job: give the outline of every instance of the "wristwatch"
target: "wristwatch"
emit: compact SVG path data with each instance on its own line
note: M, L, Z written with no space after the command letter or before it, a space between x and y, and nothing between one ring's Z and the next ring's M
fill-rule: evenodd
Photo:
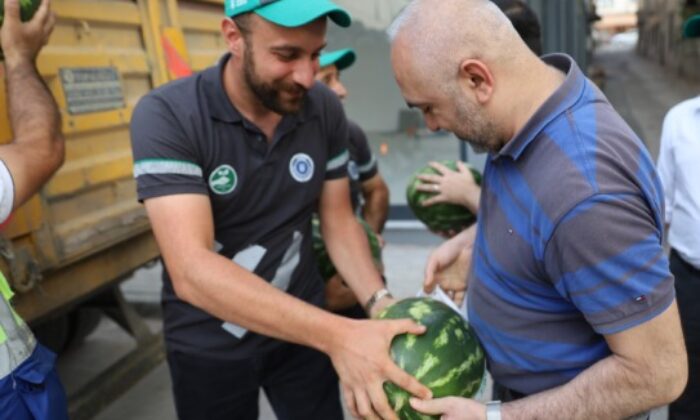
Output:
M364 306L366 313L369 315L372 308L376 303L384 298L388 297L392 297L391 293L386 288L382 288L373 294Z
M491 401L486 403L486 420L502 420L501 413L501 401Z

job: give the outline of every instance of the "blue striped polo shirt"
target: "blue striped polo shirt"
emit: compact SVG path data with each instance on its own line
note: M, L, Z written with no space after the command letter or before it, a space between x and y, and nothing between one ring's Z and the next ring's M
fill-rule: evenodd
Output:
M543 105L516 136L497 153L490 155L485 170L468 297L469 319L486 351L490 370L496 381L520 393L531 394L563 384L611 353L603 336L626 330L653 318L669 307L675 296L672 276L662 249L663 219L662 188L651 160L644 146L595 85L588 80L570 57L556 53L542 59L567 74L564 83Z

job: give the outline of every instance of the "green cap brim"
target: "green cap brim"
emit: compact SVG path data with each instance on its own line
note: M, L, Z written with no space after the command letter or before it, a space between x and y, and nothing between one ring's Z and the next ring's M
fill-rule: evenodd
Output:
M286 27L299 27L310 23L322 17L327 16L338 25L342 27L348 27L351 23L351 18L348 12L335 4L327 0L281 0L259 8L253 11L266 20L278 25Z
M694 15L685 22L683 26L683 36L686 38L693 38L700 37L700 15Z
M323 68L331 65L335 65L339 72L351 66L355 62L356 58L355 52L351 49L344 49L325 53L322 53L319 59L320 67Z

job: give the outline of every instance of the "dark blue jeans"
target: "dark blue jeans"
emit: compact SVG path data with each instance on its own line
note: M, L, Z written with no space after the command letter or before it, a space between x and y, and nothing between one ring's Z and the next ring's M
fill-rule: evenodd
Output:
M229 361L213 360L194 355L168 351L167 357L171 375L177 413L180 420L256 420L259 414L258 401L260 387L264 390L276 415L279 420L325 419L330 420L343 419L337 376L328 357L321 353L307 347L290 344L284 344L273 351L243 360Z

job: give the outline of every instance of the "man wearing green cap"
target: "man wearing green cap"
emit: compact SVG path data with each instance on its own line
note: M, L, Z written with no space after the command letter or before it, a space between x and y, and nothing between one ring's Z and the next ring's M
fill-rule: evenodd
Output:
M686 38L696 38L700 37L700 14L691 16L684 24L683 27L683 36Z
M347 169L350 184L352 205L355 212L365 219L377 236L381 234L388 215L389 191L387 185L379 173L377 159L371 150L365 133L355 122L348 121L349 136L348 141L349 159ZM347 97L348 91L340 79L340 72L351 66L356 61L356 53L351 49L344 49L320 54L320 70L315 79L326 85L342 100ZM326 281L326 308L345 316L360 318L365 316L364 311L351 289L347 287L340 275L336 274Z
M411 321L357 321L322 311L324 291L311 246L311 214L318 208L328 250L337 268L369 314L375 314L392 300L371 260L365 235L352 213L347 175L347 123L338 97L313 79L319 68L318 56L325 45L326 16L343 27L351 24L347 12L327 0L228 0L221 28L228 52L216 66L154 90L141 100L132 116L131 133L139 201L143 200L165 263L163 297L164 333L178 416L182 419L257 419L259 389L263 387L279 419L341 419L337 371L347 406L355 415L395 418L381 387L388 380L424 397L429 391L391 361L388 348L394 336L406 332L421 333L424 329Z

